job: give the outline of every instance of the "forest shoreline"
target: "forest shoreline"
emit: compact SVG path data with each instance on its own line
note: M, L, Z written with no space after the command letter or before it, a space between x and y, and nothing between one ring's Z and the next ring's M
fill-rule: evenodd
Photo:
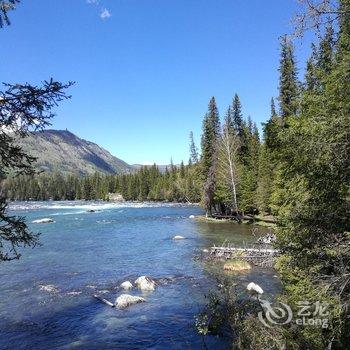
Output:
M251 220L245 219L239 224L251 225L255 225L272 228L277 228L278 226L276 221L274 217L272 220L270 215L266 217L259 215L255 215L257 216L252 216ZM216 224L227 223L238 224L240 223L235 220L231 219L220 219L212 217L208 217L204 215L199 215L194 218L196 221L203 222L218 223Z

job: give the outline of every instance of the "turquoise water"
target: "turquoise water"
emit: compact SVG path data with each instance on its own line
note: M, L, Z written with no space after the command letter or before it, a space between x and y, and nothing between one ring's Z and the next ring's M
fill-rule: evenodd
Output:
M201 209L195 206L152 204L110 204L71 202L53 202L49 203L15 203L11 209L17 214L27 216L28 222L45 217L51 218L56 222L49 224L30 224L31 229L42 233L40 238L42 245L33 249L25 249L21 260L0 264L0 349L201 349L206 347L210 349L226 349L229 343L227 339L210 336L203 338L197 334L194 328L194 318L204 305L204 294L214 286L215 281L203 268L202 263L194 258L200 250L226 239L236 243L252 241L251 228L243 225L198 223L188 216L202 214ZM148 293L132 290L130 294L141 295L148 301L122 310L110 308L92 297L95 293L113 302L121 292L118 287L125 280L133 281L141 275L147 275L160 281L154 292ZM243 283L253 280L260 283L267 292L273 292L277 284L272 271L255 270L241 278ZM175 241L171 239L175 235L183 235L185 240ZM86 212L93 208L96 212Z

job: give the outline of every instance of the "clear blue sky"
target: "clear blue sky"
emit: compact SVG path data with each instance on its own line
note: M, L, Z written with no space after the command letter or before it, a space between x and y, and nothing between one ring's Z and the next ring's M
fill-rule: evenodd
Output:
M269 117L270 98L277 95L279 48L278 36L291 32L290 19L298 8L295 0L75 0L24 0L11 15L12 25L0 31L0 77L3 82L26 82L35 83L50 77L63 81L76 80L76 86L71 89L72 99L59 107L52 127L58 129L68 129L81 137L99 144L116 156L132 164L153 162L167 164L172 156L175 163L188 160L188 134L192 130L199 145L202 119L211 96L215 95L222 116L235 91L240 95L245 116L250 115L258 125ZM297 46L298 61L302 68L310 46L305 41Z

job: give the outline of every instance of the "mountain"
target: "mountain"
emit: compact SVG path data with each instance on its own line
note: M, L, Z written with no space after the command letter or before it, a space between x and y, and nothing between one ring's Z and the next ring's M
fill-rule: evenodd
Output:
M109 174L130 172L135 170L132 166L112 155L106 150L94 143L80 138L67 130L46 130L42 132L36 132L18 141L19 145L32 156L37 157L36 167L47 172L58 171L65 174L70 173L81 175L93 174L97 171Z

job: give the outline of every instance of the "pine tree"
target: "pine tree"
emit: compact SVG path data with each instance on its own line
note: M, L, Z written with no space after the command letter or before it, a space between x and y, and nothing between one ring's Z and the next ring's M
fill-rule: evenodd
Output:
M280 74L279 85L279 94L280 112L282 120L285 124L288 117L296 115L298 110L298 87L297 72L294 54L294 48L291 42L287 37L288 36L283 36L281 40L281 51L280 66L279 70Z
M224 118L224 124L223 129L226 130L224 129L228 130L229 134L236 134L235 126L234 122L232 109L230 105L227 110L226 114Z
M239 149L239 155L241 163L247 163L248 151L248 127L243 118L242 111L242 106L237 92L234 96L232 103L232 121L233 127L238 138L240 146Z
M215 99L213 96L209 102L208 111L203 121L203 132L201 142L202 153L201 157L202 165L202 172L205 179L206 179L213 164L215 154L218 140L220 132L220 124L218 108L217 108Z
M258 166L258 182L256 194L256 201L258 209L262 213L266 212L270 214L271 212L271 196L274 188L273 183L275 175L273 170L274 166L271 160L270 154L269 150L266 145L262 145L260 148Z
M180 178L183 178L181 179L185 178L185 167L183 161L181 161L180 168Z
M0 186L3 179L8 172L20 174L32 174L35 172L33 163L36 159L27 153L25 150L18 146L18 139L25 137L32 130L39 131L48 125L50 120L54 115L51 110L61 101L70 97L65 94L65 89L71 86L73 83L63 84L51 79L45 82L40 86L34 86L27 83L23 84L18 83L14 84L3 84L4 89L0 91ZM19 247L34 246L38 243L38 234L33 234L28 228L23 218L9 215L7 212L7 204L0 188L0 261L19 259L21 255L18 251ZM19 0L0 0L0 28L10 24L8 12L14 9ZM20 119L21 125L17 125Z
M242 108L240 100L238 95L237 92L234 96L232 103L232 123L238 137L239 137L241 144L245 143L244 142L244 125L242 113Z
M317 88L318 82L317 73L316 62L317 58L316 57L317 53L316 52L316 48L314 44L312 44L312 53L311 57L307 60L306 69L305 82L304 91L311 92L315 91Z
M197 164L199 160L198 151L194 141L193 133L191 130L190 135L190 161L189 161L191 165L196 164Z
M302 95L303 105L309 105L308 109L303 107L299 116L290 118L289 128L284 130L280 155L280 174L278 180L281 184L274 195L279 201L279 219L283 224L278 233L278 245L285 250L283 256L278 265L280 272L286 286L285 300L293 309L297 309L296 302L302 294L305 299L317 298L320 302L331 303L328 328L322 330L314 329L310 332L299 330L291 330L293 337L315 349L331 348L338 349L349 348L350 344L349 328L350 324L348 302L350 294L349 283L350 265L349 241L350 217L349 183L350 175L350 164L349 160L350 146L350 0L340 0L339 33L336 39L337 44L330 54L318 55L317 68L317 77L321 88ZM322 52L325 39L323 37L319 47Z
M332 26L328 25L326 28L325 33L323 37L320 42L319 47L317 58L317 68L321 70L322 72L326 74L330 73L330 72L332 68L334 56L334 48L335 44L334 37L334 30Z
M279 135L283 128L282 127L282 118L277 115L274 102L274 100L272 97L271 102L271 113L270 118L267 122L263 124L263 137L265 144L268 149L272 154L277 151L277 153L280 147L281 147L279 139Z
M275 118L276 116L277 118L277 114L275 106L274 98L272 96L270 104L271 114L271 119Z

